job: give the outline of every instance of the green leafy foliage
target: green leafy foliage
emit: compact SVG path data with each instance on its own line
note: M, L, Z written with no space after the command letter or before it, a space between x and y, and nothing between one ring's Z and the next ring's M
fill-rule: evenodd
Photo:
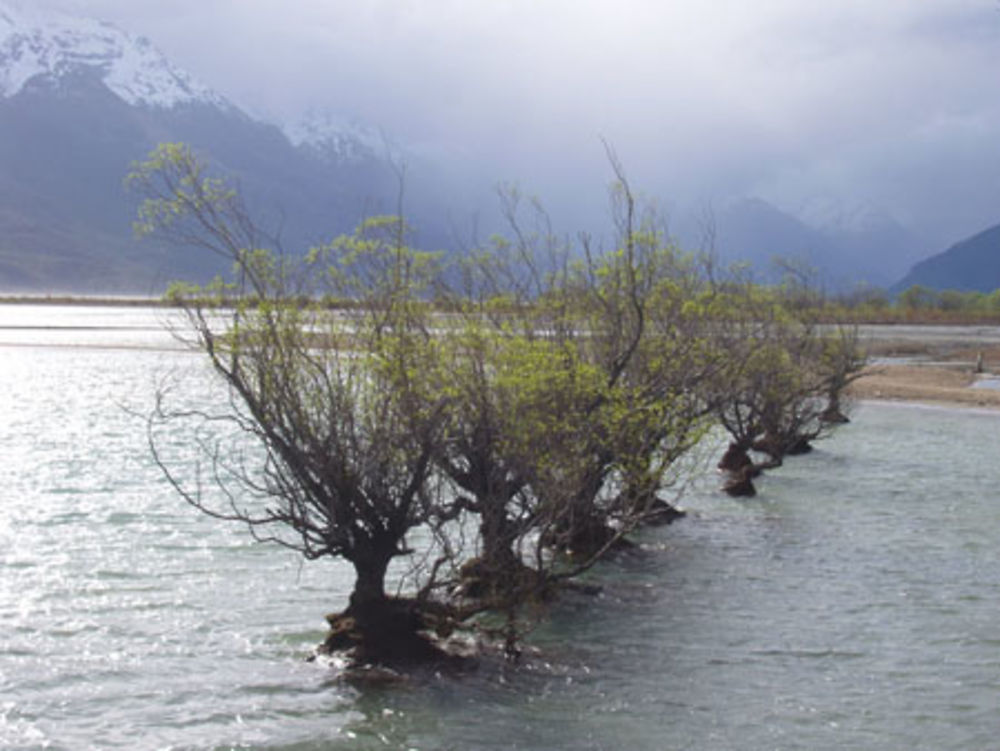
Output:
M186 146L166 143L133 169L127 183L144 196L136 230L206 249L231 261L232 273L207 285L171 284L166 299L185 310L196 341L230 391L230 400L211 415L170 408L162 394L148 424L155 453L159 428L179 421L226 422L258 445L259 466L226 461L218 447L206 448L223 493L210 497L156 454L169 479L187 500L206 513L247 524L255 534L294 548L310 558L338 556L352 563L358 576L348 612L369 624L397 617L384 588L389 561L407 556L417 601L426 610L443 591L454 619L491 607L514 617L520 607L547 597L553 583L588 568L666 502L660 495L677 479L681 459L720 423L745 451L762 436L779 445L819 434L818 398L834 400L863 362L854 337L820 332L811 319L814 305L801 287L768 289L707 274L698 258L675 247L653 212L638 211L627 181L612 157L618 181L612 190L616 235L609 251L582 237L578 248L554 236L538 203L525 203L517 190L503 193L503 208L512 232L450 264L441 254L413 249L402 217L374 215L351 233L293 256L254 225L233 186L212 175ZM406 542L413 534L421 539L419 555Z

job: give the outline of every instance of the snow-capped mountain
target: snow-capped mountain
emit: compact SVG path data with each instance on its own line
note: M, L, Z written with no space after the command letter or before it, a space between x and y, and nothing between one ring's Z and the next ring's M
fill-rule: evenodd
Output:
M232 112L239 111L235 105L187 72L175 66L146 38L133 35L109 23L50 11L29 10L11 0L0 0L0 98L12 98L31 83L58 86L77 73L95 74L108 90L128 105L158 109L170 109L180 105L204 105ZM380 131L357 120L335 113L313 110L299 121L283 125L281 129L292 145L328 162L353 163L379 159L385 150L385 139Z
M286 250L301 250L352 229L366 213L383 211L396 191L394 175L380 157L374 131L334 117L315 117L306 125L290 131L294 141L276 126L257 120L172 63L149 42L107 23L27 9L27 1L0 0L0 292L16 290L159 293L171 279L209 279L218 269L200 252L151 247L131 235L136 201L125 193L121 183L133 164L163 141L185 141L220 174L237 181L261 227L281 234Z
M134 36L108 23L51 12L28 10L0 0L0 97L8 98L17 94L30 82L40 80L57 85L66 77L83 69L97 72L107 88L129 105L169 109L179 104L198 103L227 108L232 107L224 98L185 72L175 67L146 38Z

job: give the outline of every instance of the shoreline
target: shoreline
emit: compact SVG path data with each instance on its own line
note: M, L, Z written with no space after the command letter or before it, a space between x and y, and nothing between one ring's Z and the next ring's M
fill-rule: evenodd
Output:
M904 324L897 329L895 325L861 327L869 354L877 362L866 367L862 375L848 387L846 394L850 400L861 401L910 403L950 407L1000 409L1000 347L996 332L979 331L981 324L958 325L966 332L947 331L956 324ZM62 295L0 294L0 305L18 306L23 305L169 309L177 306L161 297L130 295ZM979 379L993 380L996 387L974 387ZM977 373L977 361L983 362L982 371ZM926 332L913 331L925 325Z
M915 328L925 328L929 331L944 331L955 328L1000 330L1000 313L992 314L955 313L950 315L936 314L921 315L917 312L910 312L904 315L851 320L842 320L831 318L822 318L819 322L822 326L833 325L857 326L861 331L879 330L872 336L882 345L887 345L891 342L904 348L922 340L918 337L906 335L900 339L894 339L893 332ZM133 307L180 307L167 298L167 286L159 294L139 293L110 293L6 292L0 291L0 305L80 306ZM947 336L943 338L935 337L935 345L948 340Z
M14 294L6 295L0 294L0 305L76 306L83 307L177 307L174 303L167 301L163 295L157 297L136 295L108 296L96 295L92 296L78 295L18 295Z

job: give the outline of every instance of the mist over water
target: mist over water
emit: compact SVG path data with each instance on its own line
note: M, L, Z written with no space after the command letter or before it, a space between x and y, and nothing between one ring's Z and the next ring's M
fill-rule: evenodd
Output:
M530 634L528 659L517 669L490 661L464 674L416 674L403 685L357 688L340 681L336 668L303 661L324 634L323 614L343 607L351 582L349 568L335 563L302 563L290 552L252 542L245 530L203 517L179 500L151 462L142 422L122 407L146 410L161 377L173 373L196 404L215 397L205 364L160 333L161 312L103 311L100 326L69 332L65 318L0 308L0 745L12 749L150 748L385 749L811 749L986 748L994 744L1000 728L1000 503L996 488L1000 413L862 404L852 424L761 481L757 499L738 502L719 493L714 472L698 479L682 501L691 515L673 526L641 533L641 549L598 567L587 577L601 595L567 594Z

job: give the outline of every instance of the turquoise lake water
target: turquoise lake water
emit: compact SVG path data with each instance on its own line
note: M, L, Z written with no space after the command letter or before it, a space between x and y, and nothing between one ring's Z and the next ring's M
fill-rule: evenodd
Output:
M324 633L323 614L341 608L351 583L349 569L337 563L303 563L288 551L254 543L244 531L201 516L178 499L152 464L141 421L127 411L149 409L157 383L168 374L185 379L194 400L213 398L203 363L162 332L165 313L143 310L0 308L0 748L9 749L793 749L979 749L997 747L1000 718L1000 413L894 405L859 405L852 424L760 481L758 498L743 502L721 495L714 472L698 477L681 501L691 515L673 526L642 532L638 550L601 565L587 576L601 595L568 594L552 607L529 637L530 656L517 668L489 660L462 674L417 673L399 685L359 688L344 682L336 667L304 661Z

